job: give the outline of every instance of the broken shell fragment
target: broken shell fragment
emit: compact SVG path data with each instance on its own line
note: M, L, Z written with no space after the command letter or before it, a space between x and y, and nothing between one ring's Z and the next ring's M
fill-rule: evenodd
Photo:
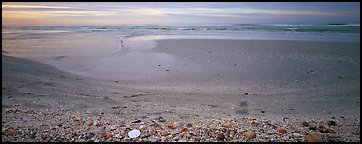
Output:
M223 125L227 128L231 128L232 127L232 123L228 121L229 122L227 122Z
M181 132L186 132L188 129L184 127L180 128Z
M322 139L323 135L319 133L309 132L311 133L308 133L305 137L305 139L309 142L322 142Z
M167 127L171 129L174 129L174 127L175 129L174 124L170 123L166 125L168 126Z
M256 133L253 131L248 131L243 134L245 135L247 139L255 138L256 137Z

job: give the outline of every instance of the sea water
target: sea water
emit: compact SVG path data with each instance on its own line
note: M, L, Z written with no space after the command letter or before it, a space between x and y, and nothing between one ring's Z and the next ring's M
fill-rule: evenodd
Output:
M276 40L322 41L360 43L360 24L354 23L324 23L320 24L216 24L170 25L133 25L111 26L12 26L2 26L2 53L7 55L27 58L53 65L64 70L74 72L85 71L89 70L89 65L103 61L111 61L103 58L116 57L126 57L132 55L138 56L141 53L134 53L141 51L150 51L156 44L154 40L161 39L178 39L182 38L193 39L253 39ZM169 59L173 59L168 54L154 54L149 57L155 58L155 55ZM159 61L165 61L164 59Z

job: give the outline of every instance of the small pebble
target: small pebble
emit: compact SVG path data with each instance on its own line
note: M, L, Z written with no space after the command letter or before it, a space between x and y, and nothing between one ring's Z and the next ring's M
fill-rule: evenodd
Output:
M302 124L302 126L306 127L309 126L309 123L305 121L303 121Z
M336 126L337 125L335 121L328 121L327 125L328 124L330 126Z

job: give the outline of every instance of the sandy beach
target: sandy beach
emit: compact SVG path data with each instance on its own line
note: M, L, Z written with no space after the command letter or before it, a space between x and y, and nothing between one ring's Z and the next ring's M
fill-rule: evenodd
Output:
M2 55L2 141L199 141L323 141L327 142L342 141L360 141L360 43L275 40L195 39L164 39L155 41L155 47L143 50L126 50L108 57L103 57L91 63L80 63L74 58L71 65L82 65L82 69L63 69L31 60ZM129 138L127 134L132 129L141 130L141 137ZM250 136L249 131L255 132L255 136Z

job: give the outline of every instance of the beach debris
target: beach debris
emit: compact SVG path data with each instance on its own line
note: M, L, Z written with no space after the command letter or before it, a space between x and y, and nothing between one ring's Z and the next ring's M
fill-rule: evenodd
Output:
M323 134L320 133L310 132L305 136L305 139L309 142L322 142Z
M168 72L171 70L167 69L168 70L164 70Z
M128 133L129 138L135 138L140 136L140 131L136 129L132 130Z
M186 127L191 128L192 126L192 124L191 123L187 123L186 126Z
M248 131L243 134L245 135L247 139L251 139L256 137L256 133L253 131Z
M247 91L245 94L244 92L244 95L248 95Z

